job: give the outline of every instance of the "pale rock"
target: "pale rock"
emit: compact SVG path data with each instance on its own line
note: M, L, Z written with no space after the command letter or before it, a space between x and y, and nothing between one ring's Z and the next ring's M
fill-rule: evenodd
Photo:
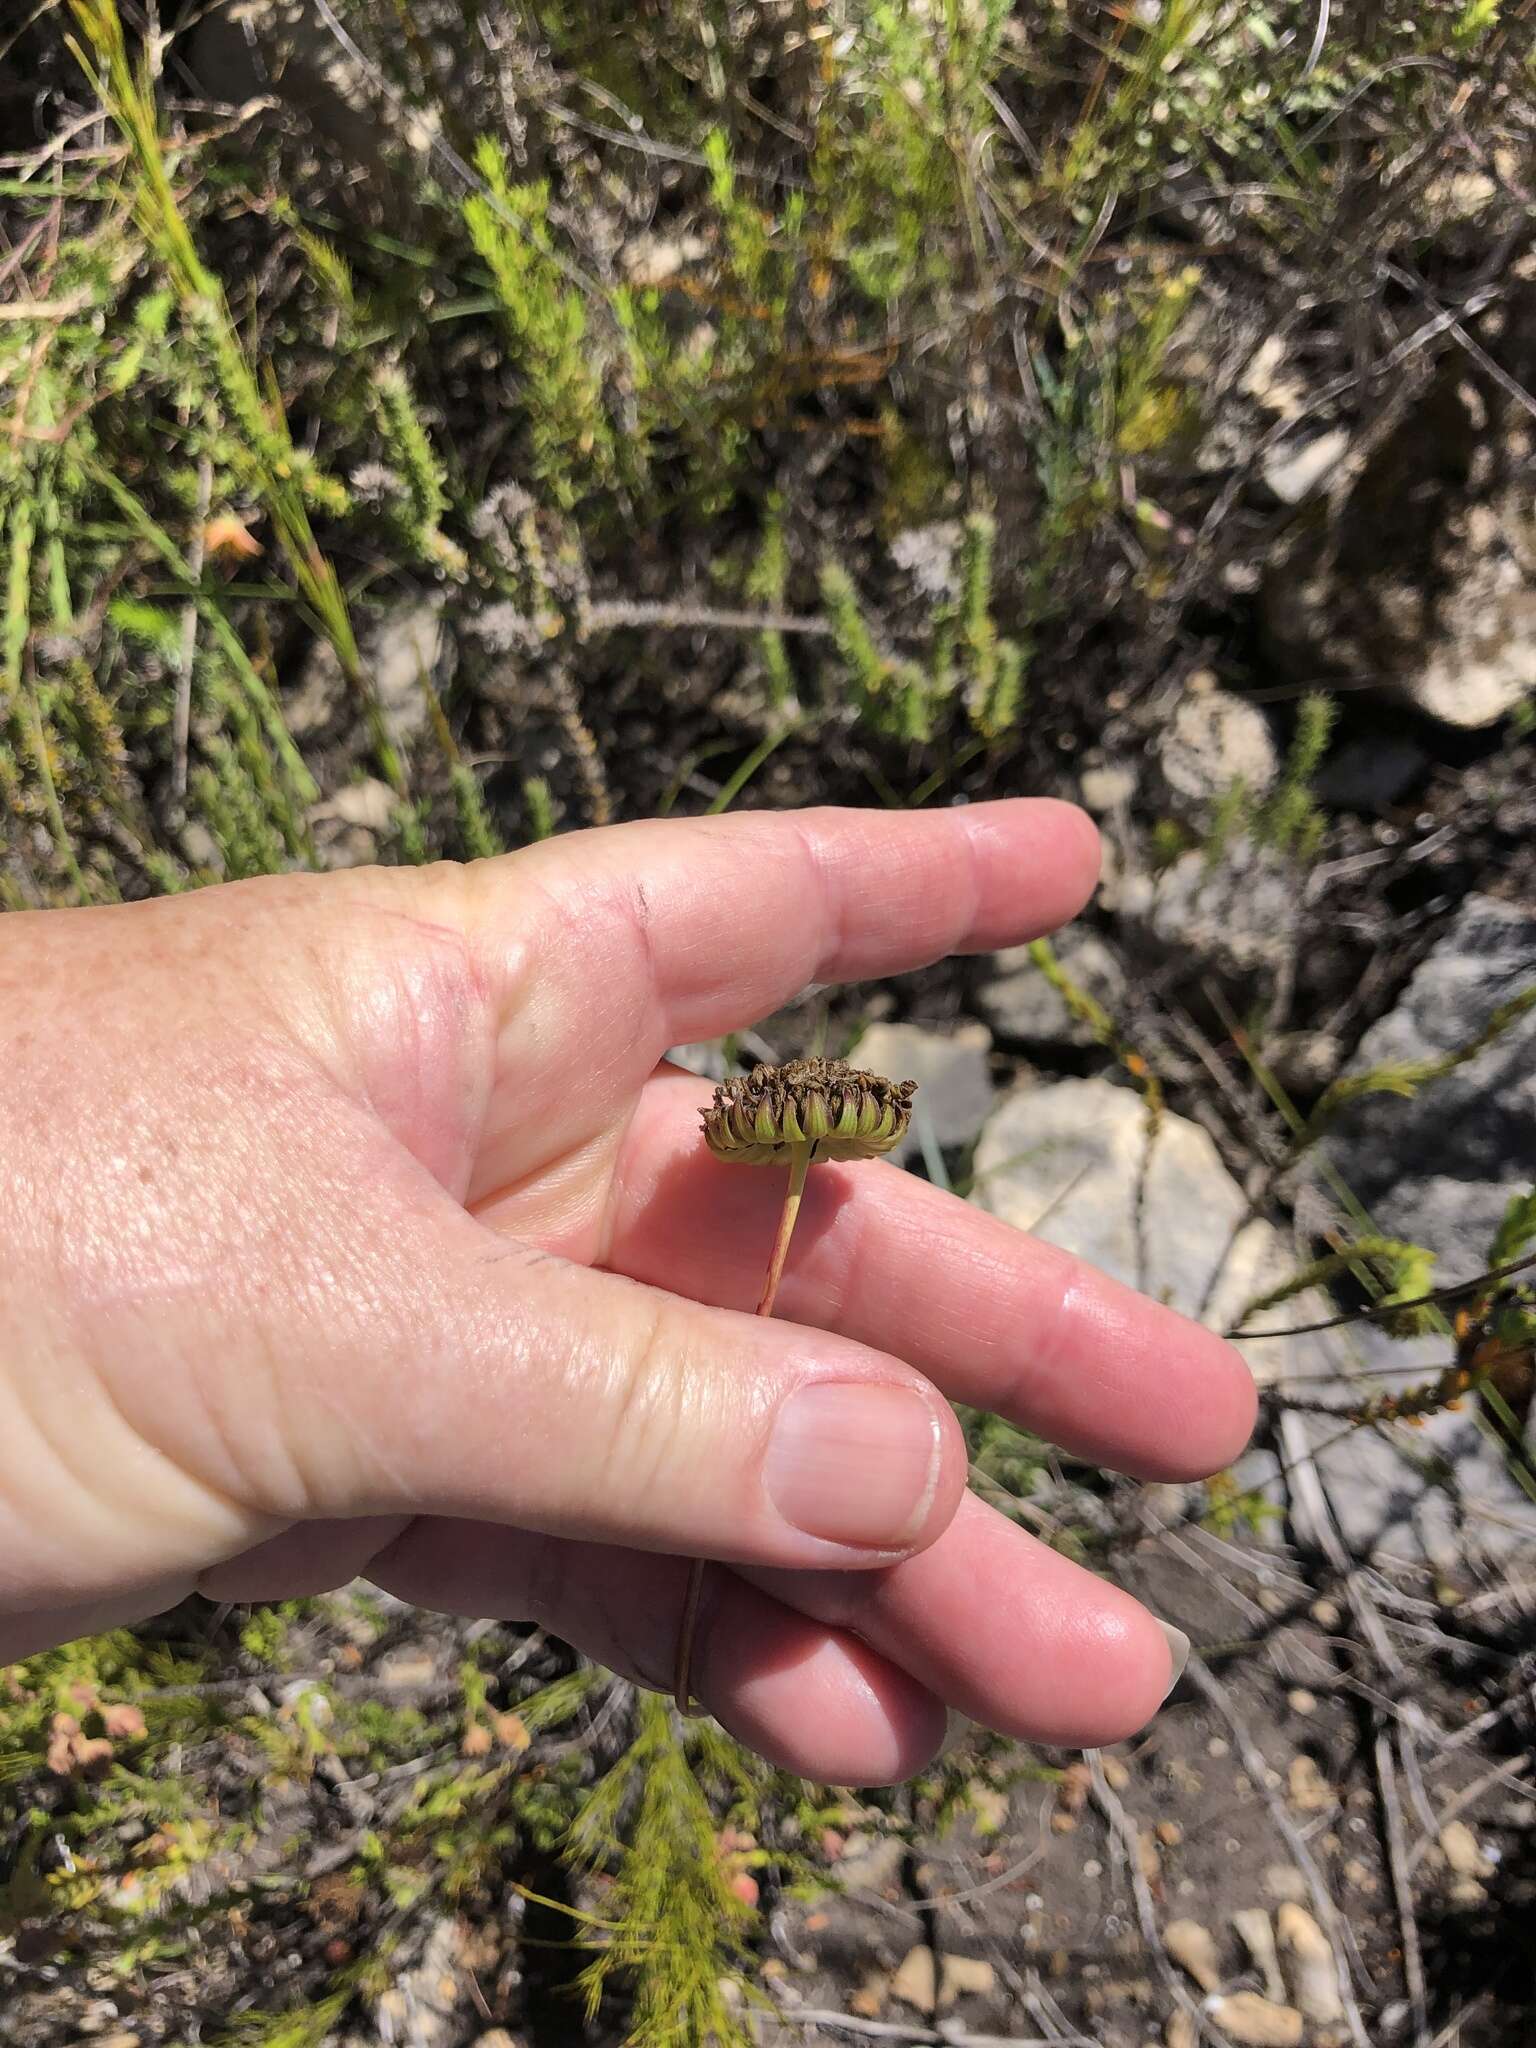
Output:
M894 1834L872 1837L851 1837L847 1849L837 1865L838 1886L847 1893L864 1892L882 1893L899 1882L907 1853L907 1844Z
M1201 818L1236 781L1241 781L1251 795L1263 796L1275 782L1280 760L1268 720L1259 708L1229 691L1214 689L1207 692L1184 691L1175 706L1160 743L1159 758L1162 774L1173 798Z
M412 1690L431 1685L437 1674L437 1662L429 1652L407 1646L382 1656L375 1668L374 1677L388 1689L397 1691Z
M1252 1992L1240 1992L1210 2000L1206 2008L1212 2020L1241 2048L1300 2048L1305 2024L1303 2014L1291 2006L1277 2003Z
M725 1078L728 1066L723 1043L720 1039L684 1044L670 1048L667 1054L668 1061L699 1077L717 1083Z
M1268 1911L1261 1907L1242 1909L1231 1916L1231 1924L1238 1935L1263 1981L1265 1996L1276 2003L1285 2002L1285 1987L1280 1972L1274 1929Z
M1181 2009L1171 2014L1165 2024L1164 2037L1166 2048L1199 2048L1200 2039L1199 2030L1194 2020Z
M447 2048L450 2041L463 2038L458 2007L468 1999L468 1976L462 1961L464 1930L460 1922L445 1917L431 1925L417 1964L403 1971L380 1997L374 2011L376 2030L387 2048Z
M995 1988L995 1969L987 1960L956 1955L945 1955L940 1960L937 2010L946 2009L964 1996L985 1996Z
M1084 807L1097 815L1103 815L1129 804L1135 795L1137 787L1137 775L1130 765L1109 763L1084 768L1079 779L1079 794Z
M388 735L400 746L424 729L430 712L422 680L432 682L447 647L439 598L398 601L370 616L362 613L357 621L358 652L362 674L375 695ZM317 638L306 657L296 688L284 696L284 721L294 738L304 740L338 727L353 716L356 696L344 677L338 657L328 641Z
M678 236L640 235L625 245L621 255L622 265L629 282L644 287L656 287L665 283L685 268L701 261L708 253L708 243L698 235L687 234Z
M917 593L926 598L943 600L954 597L958 588L956 557L963 536L959 521L944 520L901 531L891 541L891 555L897 566L909 576Z
M429 600L396 606L368 626L361 643L364 673L370 678L390 736L398 745L424 729L430 713L424 683L431 683L443 649L444 639L441 600Z
M1265 564L1262 605L1271 661L1284 673L1359 678L1450 725L1475 730L1493 725L1529 697L1536 672L1536 524L1529 497L1532 439L1530 419L1502 399L1493 404L1458 363L1450 363L1354 472L1330 485L1327 517L1296 521ZM1319 478L1305 474L1320 445L1302 451L1303 469L1280 470L1279 490L1313 489ZM1524 293L1510 317L1530 325L1530 293Z
M1340 1178L1385 1234L1433 1248L1437 1282L1458 1281L1485 1270L1494 1233L1512 1196L1529 1187L1536 1148L1536 1011L1510 1022L1488 1047L1420 1088L1411 1099L1368 1095L1346 1105L1321 1146L1312 1174ZM1405 1559L1458 1573L1473 1559L1502 1569L1536 1549L1536 1508L1471 1403L1426 1415L1418 1428L1341 1432L1324 1418L1295 1417L1291 1429L1309 1442L1334 1518L1354 1555ZM1346 1072L1354 1077L1377 1067L1441 1060L1475 1042L1499 1009L1536 981L1536 908L1476 894L1466 896L1390 1011L1368 1030ZM1379 1386L1402 1388L1433 1380L1450 1356L1444 1337L1394 1339L1373 1325L1359 1324L1315 1339L1322 1374L1307 1387L1312 1398L1335 1405Z
M1101 1270L1214 1327L1227 1328L1246 1304L1292 1272L1292 1261L1273 1227L1259 1219L1244 1222L1248 1203L1205 1129L1165 1109L1149 1159L1146 1108L1137 1092L1100 1079L1071 1079L1015 1090L994 1108L975 1151L975 1200L992 1214L1088 1260ZM1243 1339L1239 1347L1261 1382L1295 1360L1278 1339Z
M938 1980L936 1962L933 1949L920 1943L909 1950L892 1977L890 1987L892 1995L926 2016L931 2016L936 2009Z
M977 989L977 1005L999 1039L1031 1045L1088 1046L1096 1042L1090 1023L1076 1016L1032 959L1027 944L1003 950L993 956L991 972ZM1075 925L1064 928L1052 940L1053 953L1067 978L1114 1019L1125 1003L1125 976L1118 960L1103 939L1090 929Z
M1164 1930L1164 1943L1170 1956L1205 1993L1212 1993L1220 1989L1222 1975L1215 1939L1208 1929L1194 1919L1182 1918L1170 1922Z
M1292 1758L1287 1773L1288 1796L1291 1804L1298 1812L1319 1813L1332 1810L1338 1804L1338 1795L1311 1756L1301 1753Z
M1289 344L1283 334L1271 333L1265 337L1253 354L1239 382L1239 390L1263 409L1283 419L1295 419L1304 409L1307 393L1305 382L1295 374L1279 374L1286 359Z
M1006 1825L1010 1812L1009 1800L1005 1792L978 1779L966 1788L966 1801L973 1814L977 1831L985 1835L997 1834Z
M1283 440L1265 455L1260 465L1263 481L1275 498L1288 505L1298 504L1329 477L1343 459L1349 447L1349 433L1341 427L1327 430L1306 440Z
M1178 955L1186 967L1202 960L1238 976L1275 972L1293 949L1298 903L1294 864L1245 835L1229 844L1213 865L1201 849L1190 849L1157 876L1143 870L1129 872L1115 885L1113 907L1130 926L1139 928L1161 953Z
M1536 1012L1529 1012L1508 1026L1488 1048L1407 1099L1369 1096L1347 1106L1325 1140L1326 1159L1386 1233L1432 1247L1438 1255L1436 1277L1444 1282L1483 1271L1490 1240L1511 1196L1531 1185L1530 1161L1536 1156ZM1469 1045L1488 1025L1496 1009L1536 981L1536 907L1472 893L1465 897L1389 1012L1366 1032L1347 1071L1353 1076L1383 1065L1432 1061Z
M1310 1896L1305 1874L1295 1865L1275 1863L1266 1867L1263 1879L1265 1889L1269 1896L1278 1901L1301 1902Z
M1277 1916L1278 1945L1284 1957L1286 1975L1295 2005L1309 2021L1325 2026L1343 2017L1336 1959L1329 1940L1314 1917L1301 1905L1287 1902L1280 1907Z
M334 820L380 834L388 828L395 812L396 802L395 794L387 784L375 778L364 778L337 791L330 799L311 808L309 816L312 825Z
M990 1033L982 1023L964 1023L944 1034L909 1025L876 1023L860 1038L852 1056L854 1063L895 1080L914 1079L918 1085L911 1128L890 1156L898 1161L920 1153L920 1120L924 1120L941 1149L966 1145L980 1132L994 1097L988 1057L992 1042Z
M208 827L200 820L190 819L182 827L178 835L178 842L184 859L193 867L207 869L221 876L225 870L224 856Z
M1464 1878L1485 1878L1492 1875L1495 1867L1479 1843L1471 1828L1463 1821L1453 1820L1440 1829L1439 1844L1452 1873Z

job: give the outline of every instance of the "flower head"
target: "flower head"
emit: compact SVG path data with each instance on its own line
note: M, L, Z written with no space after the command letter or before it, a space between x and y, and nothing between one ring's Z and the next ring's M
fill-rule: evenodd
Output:
M853 1160L885 1154L896 1145L909 1127L915 1081L894 1082L839 1060L804 1059L777 1066L758 1065L748 1075L731 1077L717 1087L712 1105L703 1112L703 1132L710 1148L719 1158L752 1164L788 1164L806 1150L816 1160Z

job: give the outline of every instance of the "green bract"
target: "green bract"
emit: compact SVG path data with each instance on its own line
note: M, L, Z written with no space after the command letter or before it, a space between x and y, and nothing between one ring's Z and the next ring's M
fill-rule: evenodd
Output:
M889 1152L909 1128L915 1081L897 1083L838 1061L805 1058L779 1066L758 1065L749 1074L722 1081L702 1119L705 1138L711 1150L721 1158L749 1164L790 1164L807 1150L815 1160L856 1160Z

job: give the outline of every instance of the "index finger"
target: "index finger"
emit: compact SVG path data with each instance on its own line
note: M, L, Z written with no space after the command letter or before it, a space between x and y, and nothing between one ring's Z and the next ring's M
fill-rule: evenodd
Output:
M899 813L828 809L630 824L568 835L465 870L456 882L495 1027L494 1074L467 1198L476 1207L596 1140L613 1141L634 1095L667 1047L751 1026L814 982L861 979L918 968L950 953L991 950L1040 933L1074 916L1098 879L1097 829L1076 807L1052 800L1014 799L933 812Z
M613 1028L648 1042L650 1059L670 1045L715 1036L754 1023L813 982L862 979L907 971L952 953L993 950L1049 930L1075 916L1098 881L1099 845L1095 826L1077 807L1049 799L1012 799L932 812L899 813L827 808L611 827L550 840L482 870L481 936L489 941L492 969L503 911L496 883L508 873L541 896L564 943L543 949L540 980L586 1039ZM521 893L507 931L509 966L525 962L527 897Z

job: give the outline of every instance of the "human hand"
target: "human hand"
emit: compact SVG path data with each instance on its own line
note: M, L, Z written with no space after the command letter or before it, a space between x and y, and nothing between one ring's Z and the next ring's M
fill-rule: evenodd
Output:
M8 1052L0 1096L0 1660L168 1607L195 1587L215 1599L264 1600L322 1591L360 1575L429 1607L537 1621L646 1684L669 1683L691 1555L712 1557L694 1662L695 1692L746 1743L820 1781L870 1783L909 1776L940 1744L946 1705L1013 1735L1064 1745L1109 1742L1142 1725L1171 1684L1170 1641L1153 1616L965 1494L965 1447L945 1396L988 1407L1080 1454L1147 1477L1189 1477L1229 1462L1251 1427L1254 1394L1240 1359L1221 1339L887 1164L823 1165L812 1176L775 1320L752 1317L783 1178L721 1164L698 1136L707 1085L657 1063L667 1046L748 1026L814 980L863 979L1020 941L1075 914L1098 872L1092 825L1067 805L1018 801L904 816L832 810L613 827L472 866L270 878L132 906L7 916L0 925L0 1006Z

